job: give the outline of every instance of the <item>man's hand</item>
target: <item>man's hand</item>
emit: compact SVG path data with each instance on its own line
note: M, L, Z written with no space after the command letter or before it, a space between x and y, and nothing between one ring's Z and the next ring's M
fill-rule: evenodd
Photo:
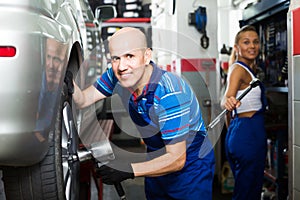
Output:
M73 79L73 75L71 71L68 70L67 69L66 74L64 81L66 83L68 91L69 94L73 94L74 92L74 86Z
M127 179L133 179L134 177L133 169L132 168L131 164L128 164L128 169L124 170L120 170L115 167L104 165L99 168L96 169L96 172L98 176L102 177L103 184L104 183L110 185L111 185L122 182L123 181Z

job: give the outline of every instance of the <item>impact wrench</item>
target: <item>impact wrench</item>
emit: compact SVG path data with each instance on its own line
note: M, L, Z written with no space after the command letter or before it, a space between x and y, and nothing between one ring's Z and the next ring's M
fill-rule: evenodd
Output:
M250 84L243 93L239 96L237 98L238 101L242 100L242 98L250 92L250 90L256 87L260 84L260 80L256 78L255 78L248 84ZM212 129L215 125L219 123L220 119L224 117L224 116L228 111L229 110L225 109L208 125L207 130Z
M94 159L96 162L98 168L99 166L99 168L103 165L105 165L109 163L109 161L111 161L115 159L115 157L109 141L106 139L99 142L92 143L90 148L85 150L79 150L78 153L78 157L80 162L84 162L85 161ZM121 200L126 200L126 198L124 190L121 184L122 183L117 183L115 184L114 185L116 190Z

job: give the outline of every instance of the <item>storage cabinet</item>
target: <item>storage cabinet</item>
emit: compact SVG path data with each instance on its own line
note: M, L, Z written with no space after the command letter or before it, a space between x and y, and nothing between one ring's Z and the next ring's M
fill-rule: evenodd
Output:
M269 110L265 114L265 125L267 133L268 141L268 151L266 161L265 177L266 181L266 186L273 188L276 195L277 199L286 199L288 194L288 150L289 152L288 143L288 106L287 108L288 100L288 95L287 91L280 88L272 87L274 88L267 88L266 94L268 98Z

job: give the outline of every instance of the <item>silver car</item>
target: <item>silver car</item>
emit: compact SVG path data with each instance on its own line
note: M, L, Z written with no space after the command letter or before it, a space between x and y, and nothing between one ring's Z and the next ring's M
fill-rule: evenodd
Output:
M86 45L85 27L81 12L79 0L16 0L12 1L0 0L0 100L0 167L3 173L3 179L5 187L5 192L7 199L77 199L79 190L79 164L77 152L79 144L77 132L79 128L80 121L77 117L79 113L72 104L72 80L75 76L81 85L87 84L82 76L77 76L83 61Z

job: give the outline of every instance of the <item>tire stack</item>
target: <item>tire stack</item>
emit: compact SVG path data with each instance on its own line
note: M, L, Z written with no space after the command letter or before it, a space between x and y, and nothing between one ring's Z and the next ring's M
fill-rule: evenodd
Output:
M88 0L89 3L92 10L95 16L95 10L97 6L102 5L112 5L116 7L117 7L117 0Z
M142 1L140 0L118 0L117 7L118 17L123 18L137 18L142 17Z
M141 17L147 18L151 18L151 13L152 15L151 11L151 7L150 9L151 3L143 3L142 6L142 11L141 15L143 15Z

